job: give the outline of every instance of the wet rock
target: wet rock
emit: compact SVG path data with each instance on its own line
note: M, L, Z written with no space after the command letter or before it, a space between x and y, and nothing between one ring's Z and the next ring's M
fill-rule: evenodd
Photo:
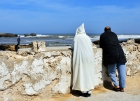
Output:
M5 44L1 44L0 46L0 50L6 51L4 50L10 50L10 46L12 45Z
M95 45L99 45L99 42L101 41L97 40L91 43L94 43Z
M18 35L17 34L7 33L0 33L0 37L17 37Z
M137 43L140 43L140 39L135 39L136 44Z
M0 50L6 51L7 50L11 51L15 51L15 46L17 45L11 44L0 44ZM26 45L18 45L18 49L27 48L32 48L32 44L26 44L28 45L24 44Z
M25 37L30 36L36 36L36 34L34 33L30 33L32 34L24 34Z

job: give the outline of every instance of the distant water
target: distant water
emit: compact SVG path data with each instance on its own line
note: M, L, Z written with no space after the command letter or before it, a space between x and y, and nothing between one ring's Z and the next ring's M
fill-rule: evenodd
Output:
M70 46L72 43L74 36L74 34L38 34L35 36L29 36L25 37L23 34L19 34L21 37L21 44L31 44L31 42L36 41L44 41L46 42L46 46L53 46L51 47L60 46ZM15 37L0 37L0 44L17 44L17 38ZM135 38L133 39L140 38L140 35L138 34L119 34L118 36L119 40L124 40L130 38ZM97 40L99 40L100 35L98 34L86 34L89 35L92 41L93 42Z

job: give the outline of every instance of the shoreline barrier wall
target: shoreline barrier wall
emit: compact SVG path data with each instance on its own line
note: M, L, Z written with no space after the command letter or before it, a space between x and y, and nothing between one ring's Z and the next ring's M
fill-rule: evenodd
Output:
M1 51L0 54L0 91L1 97L0 99L4 99L4 101L8 99L11 101L23 99L25 101L28 99L32 99L34 97L38 96L43 97L47 97L51 96L55 94L65 94L70 93L71 84L72 78L72 52L73 51L68 48L62 47L64 48L57 48L53 49L45 47L43 42L35 42L34 45L35 48L31 49L21 50L20 49L17 53L13 51ZM140 44L135 43L133 40L129 40L129 41L121 43L127 59L126 67L127 67L126 75L129 76L135 76L136 74L140 75ZM102 49L100 48L93 47L94 54L95 58L95 67L94 65L95 71L94 70L95 76L95 87L102 85L103 85L104 81L109 81L110 83L110 78L108 77L106 68L102 64ZM39 49L36 48L37 44Z

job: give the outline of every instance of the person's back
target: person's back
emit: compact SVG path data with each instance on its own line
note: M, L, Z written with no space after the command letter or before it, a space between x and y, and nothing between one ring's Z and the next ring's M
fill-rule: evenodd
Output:
M103 59L105 63L106 64L120 63L118 62L123 63L127 62L126 61L126 58L125 58L123 50L120 44L119 45L119 41L118 38L116 34L110 30L109 30L105 31L105 32L101 34L100 39L100 47L103 48L103 58L105 59Z
M73 54L73 79L72 90L78 90L82 92L84 94L82 95L86 97L90 96L93 88L94 90L94 55L93 51L92 44L90 37L88 35L87 36L84 28L84 24L81 25L81 26L77 28L76 33L74 38L74 42L73 49L74 47Z
M119 91L124 92L125 85L126 75L126 65L125 67L126 60L125 55L121 46L119 43L117 35L113 32L111 32L111 28L108 26L106 26L104 30L104 33L100 35L100 46L103 50L103 62L104 66L106 66L110 77L114 85L114 88L112 88L116 91ZM118 69L119 79L119 83L117 82L116 75L116 69Z
M104 32L101 36L101 40L103 41L100 42L100 46L105 49L109 52L115 50L120 46L118 40L117 36L114 32L108 31L106 32ZM103 42L103 46L102 44Z
M19 45L20 43L20 36L18 36L17 41Z

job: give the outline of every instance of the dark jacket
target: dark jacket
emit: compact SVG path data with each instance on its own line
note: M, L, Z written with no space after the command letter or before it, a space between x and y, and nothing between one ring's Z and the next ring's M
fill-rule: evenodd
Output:
M114 32L108 31L105 32L100 35L100 46L103 50L103 64L106 66L111 64L120 63L126 63L126 58L123 50L120 44L119 43L118 37L117 36Z
M17 40L18 44L20 41L20 37L18 37Z

